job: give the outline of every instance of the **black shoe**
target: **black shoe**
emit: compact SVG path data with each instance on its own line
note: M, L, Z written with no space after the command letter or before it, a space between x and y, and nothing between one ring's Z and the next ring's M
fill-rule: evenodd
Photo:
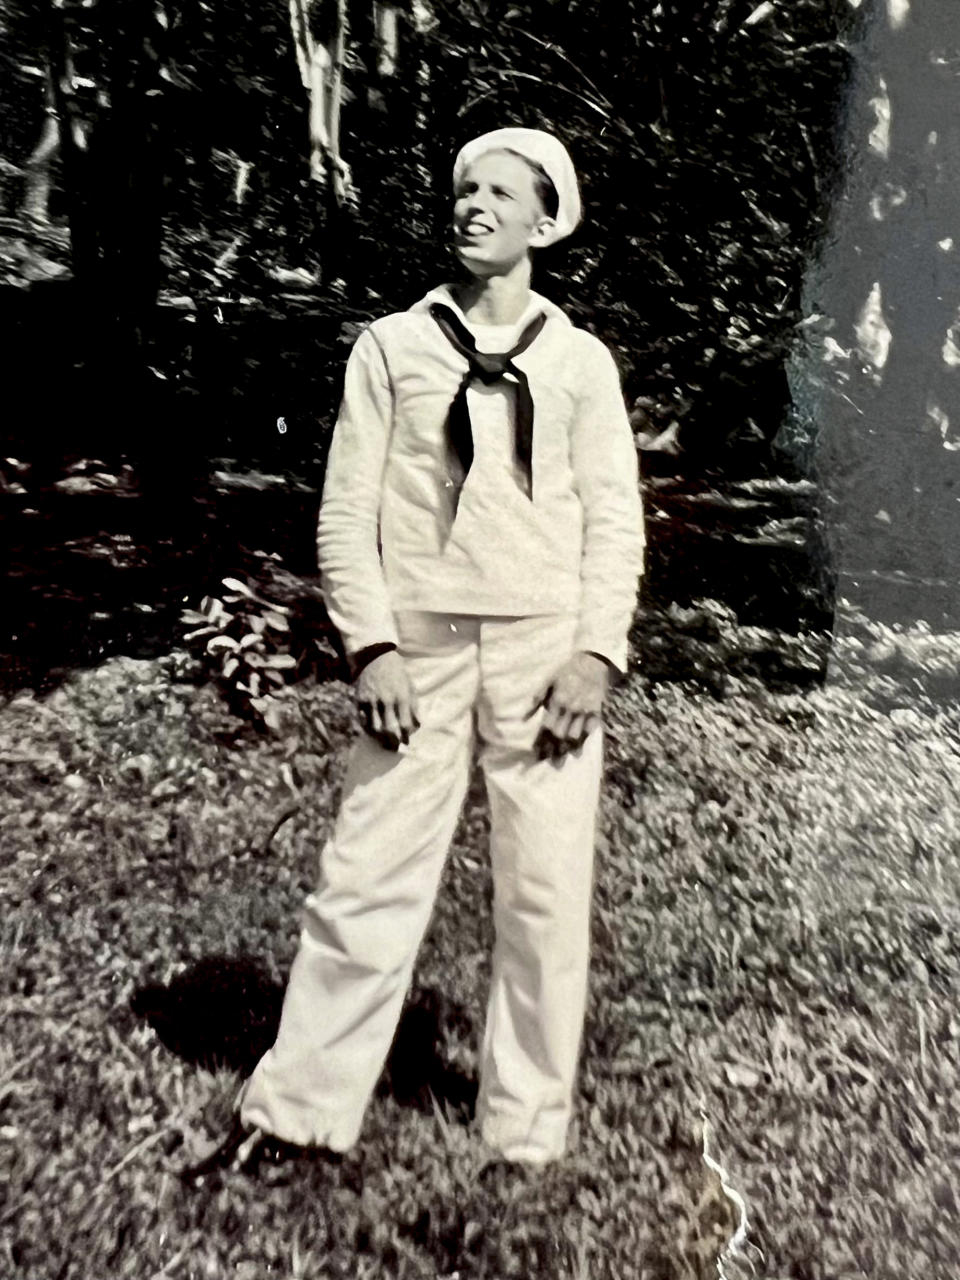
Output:
M340 1166L343 1160L342 1154L321 1146L303 1146L287 1142L268 1134L263 1134L239 1152L231 1167L249 1175L258 1177L269 1185L281 1185L296 1173L302 1173L306 1164ZM294 1163L300 1167L292 1171L289 1166Z
M300 1158L335 1165L342 1163L342 1155L323 1147L305 1147L290 1143L269 1134L257 1127L245 1125L237 1114L225 1139L210 1153L197 1163L182 1170L180 1176L182 1180L192 1183L215 1171L232 1171L255 1175L264 1166L275 1168L288 1161Z
M266 1140L266 1135L258 1128L245 1125L235 1114L230 1130L218 1146L201 1160L182 1169L179 1175L182 1181L193 1183L215 1171L229 1169L244 1169L256 1151Z

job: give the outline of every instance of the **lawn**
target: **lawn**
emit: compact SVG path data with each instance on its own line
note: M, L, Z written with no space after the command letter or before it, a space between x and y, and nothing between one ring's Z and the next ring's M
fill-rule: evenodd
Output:
M592 987L577 1125L569 1158L537 1175L492 1164L467 1121L488 968L490 921L483 796L475 785L456 837L401 1038L357 1149L337 1165L305 1160L266 1170L258 1181L229 1173L188 1190L176 1172L223 1132L242 1073L270 1039L282 980L296 945L297 915L333 817L353 720L349 690L335 680L294 685L286 733L259 733L233 715L194 657L182 649L149 661L115 656L40 697L22 690L0 707L3 976L1 1271L12 1276L259 1280L263 1277L623 1280L951 1278L960 1263L960 1019L954 1003L960 958L960 710L956 698L960 638L846 620L824 685L763 682L741 658L753 640L720 612L711 630L676 614L676 628L642 644L647 660L613 696L597 876ZM689 680L654 678L671 665L671 644ZM710 654L724 654L727 676L709 676Z

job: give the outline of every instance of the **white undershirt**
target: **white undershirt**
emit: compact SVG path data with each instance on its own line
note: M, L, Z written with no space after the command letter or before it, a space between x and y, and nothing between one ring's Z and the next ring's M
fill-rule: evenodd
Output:
M511 349L518 339L519 324L515 323L505 325L469 324L468 328L475 338L478 350L487 353L495 353L505 352Z

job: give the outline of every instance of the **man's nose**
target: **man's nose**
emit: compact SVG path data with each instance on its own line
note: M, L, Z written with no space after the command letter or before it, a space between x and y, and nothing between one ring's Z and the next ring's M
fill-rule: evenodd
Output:
M469 194L467 208L469 213L481 213L489 210L489 195L481 190L477 190Z

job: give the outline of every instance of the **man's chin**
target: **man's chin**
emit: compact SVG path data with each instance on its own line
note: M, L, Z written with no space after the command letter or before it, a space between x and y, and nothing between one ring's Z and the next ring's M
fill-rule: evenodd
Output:
M452 243L453 251L463 260L482 260L486 251L484 246L474 241L466 241L454 240Z
M489 257L478 246L461 246L453 245L455 255L464 269L472 275L479 278L487 278L507 274L516 266L516 262L506 262Z
M496 273L498 266L485 257L483 253L477 246L454 244L453 249L455 255L463 267L472 274L483 276Z

